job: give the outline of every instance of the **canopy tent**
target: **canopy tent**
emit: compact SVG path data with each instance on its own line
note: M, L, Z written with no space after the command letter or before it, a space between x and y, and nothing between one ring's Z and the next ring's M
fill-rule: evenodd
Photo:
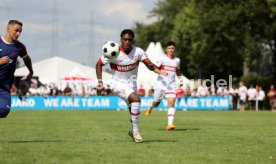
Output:
M83 90L84 88L86 92L87 91L91 89L89 88L94 88L96 85L96 80L94 80L85 73L81 71L78 67L76 67L71 70L71 71L67 73L61 78L60 87L61 90L64 90L66 86L70 86L75 92L79 92L74 94L76 94L82 95Z
M96 72L95 68L89 67L67 59L56 56L55 57L49 58L45 60L35 63L33 63L34 76L37 76L41 82L45 84L54 83L59 84L59 83L62 79L63 78L71 72L71 74L75 67L76 68L78 69L78 72L82 72L82 77L84 72L86 77L87 78L91 78L91 80L95 80L97 79ZM25 65L24 67L18 68L15 73L15 76L24 76L28 74L28 70ZM105 83L108 83L111 78L112 78L112 74L103 71L102 75ZM76 74L76 70L75 68L75 72Z
M77 67L76 67L73 69L61 78L63 79L61 80L68 81L70 80L75 81L93 81L92 78L91 78L83 72Z

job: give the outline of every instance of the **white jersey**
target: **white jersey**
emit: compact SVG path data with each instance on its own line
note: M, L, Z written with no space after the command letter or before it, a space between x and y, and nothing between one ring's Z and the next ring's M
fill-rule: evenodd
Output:
M124 51L120 46L120 51L119 55L115 58L109 59L104 56L101 57L100 62L103 65L105 65L109 63L112 70L114 70L112 80L125 83L130 83L134 82L136 85L137 74L139 62L141 62L149 59L146 53L141 48L134 46L132 46L132 49L127 55Z
M250 100L256 100L257 94L257 92L255 88L250 88L247 90L248 100L252 101Z
M240 86L238 91L240 99L240 100L245 101L246 101L247 95L247 87L245 86Z
M264 100L265 96L265 94L263 90L260 90L257 95L257 100L262 101Z
M165 71L169 74L165 76L164 75L160 75L157 77L157 81L161 83L164 83L165 81L166 85L168 85L174 83L175 85L175 79L177 75L176 76L176 71L180 69L180 59L176 57L172 58L171 59L168 55L164 55L156 62L156 66L160 68L161 71Z
M159 102L160 102L163 97L167 98L171 97L175 98L176 96L176 79L175 81L176 76L176 72L179 68L180 70L180 59L176 57L172 58L171 58L166 55L163 56L157 60L156 65L162 71L164 71L168 73L169 74L165 76L163 75L158 75L157 80L157 85L155 85L154 100L154 101Z
M196 95L199 96L205 96L209 95L208 87L206 86L202 86L200 85L197 90L197 91Z
M228 90L227 89L223 87L219 87L217 91L217 95L220 96L224 96L228 95Z

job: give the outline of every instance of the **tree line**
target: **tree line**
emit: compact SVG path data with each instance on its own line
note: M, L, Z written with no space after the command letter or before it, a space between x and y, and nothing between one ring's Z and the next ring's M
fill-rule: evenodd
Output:
M243 77L253 74L255 76L276 79L276 0L161 0L156 3L155 8L149 13L149 17L153 17L157 20L149 24L145 24L140 22L135 23L135 31L137 35L136 43L145 49L151 41L155 42L159 41L163 44L170 40L177 42L177 53L181 60L181 69L184 74L190 78L209 78L214 74L216 79L221 78L227 79L228 75L233 75L233 77L239 80Z

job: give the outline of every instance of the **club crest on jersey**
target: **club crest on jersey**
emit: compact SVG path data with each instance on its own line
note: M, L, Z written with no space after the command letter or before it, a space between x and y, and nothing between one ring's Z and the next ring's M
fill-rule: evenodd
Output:
M139 61L138 60L138 55L136 54L134 54L132 61L135 62Z
M17 54L16 50L15 52L14 50L12 53L13 56L16 56Z

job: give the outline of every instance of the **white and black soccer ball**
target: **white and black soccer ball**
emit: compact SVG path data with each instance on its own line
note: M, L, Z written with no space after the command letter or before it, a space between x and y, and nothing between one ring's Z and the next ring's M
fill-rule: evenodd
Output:
M117 42L111 41L107 41L102 47L102 51L104 56L110 59L110 58L114 58L117 57L120 51L119 48L119 44Z

